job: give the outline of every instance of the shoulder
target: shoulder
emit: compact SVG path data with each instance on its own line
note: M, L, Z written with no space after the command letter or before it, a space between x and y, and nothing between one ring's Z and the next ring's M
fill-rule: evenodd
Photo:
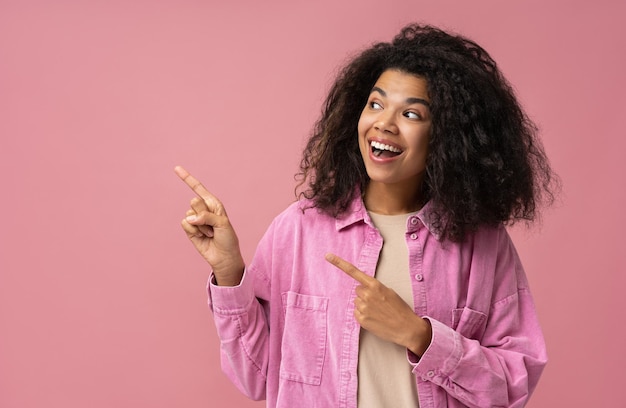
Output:
M314 226L320 228L326 225L330 225L334 226L336 222L335 218L315 207L313 202L308 199L301 199L292 203L284 210L276 216L272 223L271 228L278 228L283 233L292 230Z
M488 258L494 262L499 263L505 262L515 264L519 262L516 250L512 240L506 228L502 223L494 226L480 226L476 232L470 234L466 239L465 244L469 244L475 257L484 258Z
M489 257L494 267L496 281L502 283L509 282L511 289L520 290L528 288L528 281L518 253L509 233L504 225L499 225L494 227L482 227L474 234L474 253L482 256Z
M478 228L474 233L470 234L474 246L484 250L497 250L502 246L506 247L512 245L510 237L506 228L501 222L494 226L487 226L485 225Z
M254 260L255 268L259 265L265 265L265 270L269 270L274 259L281 259L281 264L289 264L288 259L304 259L317 251L321 253L321 258L339 238L336 219L314 207L309 200L300 200L291 204L275 217L257 246ZM326 248L323 252L320 248Z

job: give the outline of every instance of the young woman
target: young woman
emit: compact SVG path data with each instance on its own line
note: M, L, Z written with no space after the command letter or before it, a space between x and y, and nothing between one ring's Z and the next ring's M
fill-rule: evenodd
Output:
M304 188L299 199L275 219L263 237L251 262L246 265L240 253L237 237L221 203L184 169L177 166L176 172L197 194L181 226L212 269L208 295L221 341L223 369L241 391L253 399L267 399L267 407L521 407L528 401L546 362L545 346L524 271L504 225L520 220L533 220L539 204L551 200L554 177L536 134L536 128L523 111L492 58L474 42L429 26L409 25L389 43L379 43L362 52L343 69L329 93L322 114L305 149L300 174Z

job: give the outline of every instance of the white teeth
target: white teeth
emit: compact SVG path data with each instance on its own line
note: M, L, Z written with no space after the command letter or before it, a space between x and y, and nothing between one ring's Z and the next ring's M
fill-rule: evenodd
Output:
M396 153L400 153L403 151L393 146L388 145L380 143L376 141L371 141L371 146L379 150L385 150L390 151Z

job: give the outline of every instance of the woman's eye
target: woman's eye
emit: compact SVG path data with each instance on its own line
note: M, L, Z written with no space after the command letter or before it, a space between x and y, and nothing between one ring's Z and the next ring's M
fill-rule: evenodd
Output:
M421 119L421 115L415 112L409 111L410 112L405 112L405 116L410 119Z
M371 102L370 103L370 108L375 109L375 110L382 109L382 106L377 102L373 102L375 101Z

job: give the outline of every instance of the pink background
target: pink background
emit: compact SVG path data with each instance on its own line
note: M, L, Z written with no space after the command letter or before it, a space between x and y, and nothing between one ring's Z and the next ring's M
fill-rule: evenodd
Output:
M192 195L171 170L182 163L223 200L240 235L244 254L248 260L269 221L293 199L294 178L301 150L336 68L352 53L375 40L388 40L408 21L420 20L465 33L488 49L518 91L519 96L541 128L545 146L565 185L560 204L545 214L543 224L531 230L517 228L512 232L532 285L549 348L550 362L530 407L601 407L622 405L626 337L623 314L626 258L622 234L626 197L624 148L626 9L621 1L446 1L192 1L0 1L0 356L0 407L261 407L241 396L219 370L217 338L206 306L205 283L208 268L190 246L178 224Z

